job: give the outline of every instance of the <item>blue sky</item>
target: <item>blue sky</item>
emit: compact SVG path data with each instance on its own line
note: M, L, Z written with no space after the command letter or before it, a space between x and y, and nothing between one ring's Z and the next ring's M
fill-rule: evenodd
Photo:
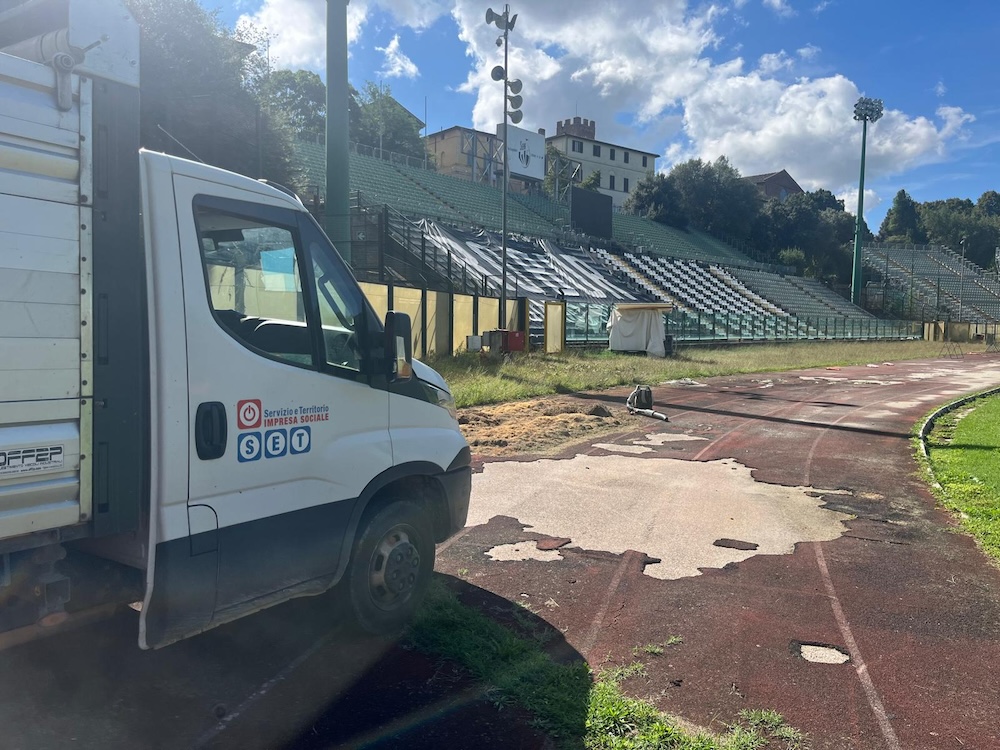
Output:
M853 103L860 94L885 100L886 116L869 130L865 212L869 224L876 229L900 187L920 201L956 197L976 199L985 190L1000 189L1000 96L1000 5L986 0L945 2L883 0L728 0L705 4L680 0L532 0L511 5L519 20L511 36L511 75L524 80L524 126L554 132L556 120L576 115L597 120L598 138L660 153L659 169L692 157L712 159L724 154L745 174L787 169L805 189L827 188L845 199L850 211L856 206L861 126L852 120ZM358 87L367 80L383 81L403 104L423 119L425 104L430 131L458 124L492 130L501 115L501 87L489 79L489 70L503 58L495 45L497 30L484 24L485 9L502 10L502 4L470 0L352 0L349 5L350 79ZM324 71L325 0L202 0L231 26L242 17L268 29L272 53L276 66Z

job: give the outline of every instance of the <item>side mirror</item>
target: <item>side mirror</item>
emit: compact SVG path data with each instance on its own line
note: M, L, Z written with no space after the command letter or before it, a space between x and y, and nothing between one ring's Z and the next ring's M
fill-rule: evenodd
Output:
M410 317L405 313L390 311L386 313L385 324L385 351L384 358L387 368L387 376L391 382L408 380L412 375L412 334Z

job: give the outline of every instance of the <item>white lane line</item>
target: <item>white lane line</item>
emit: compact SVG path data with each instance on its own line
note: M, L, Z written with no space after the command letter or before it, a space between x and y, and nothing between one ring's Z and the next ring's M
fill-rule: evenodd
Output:
M890 750L903 750L889 720L887 713L871 678L837 595L826 563L821 544L815 542L813 546L819 569L839 628L870 706L876 718L882 733Z
M594 618L588 631L580 646L579 651L585 659L589 659L590 652L596 643L613 598L618 590L623 576L629 564L630 551L627 550L622 556L619 565L605 594L602 606Z

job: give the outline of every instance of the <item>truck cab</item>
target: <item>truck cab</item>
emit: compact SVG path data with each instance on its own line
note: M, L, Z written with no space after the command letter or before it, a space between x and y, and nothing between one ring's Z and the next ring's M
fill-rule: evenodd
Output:
M140 613L139 646L156 648L296 596L319 594L343 580L355 620L368 631L383 632L399 628L414 611L433 571L434 545L464 526L471 487L470 451L458 428L452 396L441 376L412 357L409 318L391 311L380 321L341 257L300 201L287 190L203 164L138 149L137 33L120 8L103 31L78 3L68 3L63 44L75 64L61 70L22 42L0 57L0 295L0 632L40 632L100 606L130 601ZM91 33L102 33L103 43L81 56Z

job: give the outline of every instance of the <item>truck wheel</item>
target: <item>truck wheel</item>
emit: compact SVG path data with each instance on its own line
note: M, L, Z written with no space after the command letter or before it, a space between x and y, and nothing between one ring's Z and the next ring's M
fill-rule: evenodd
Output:
M419 506L409 501L396 501L380 510L364 522L355 541L349 575L349 592L355 619L361 629L372 634L383 635L396 632L404 626L419 605L430 582L434 565L435 547L429 519Z

